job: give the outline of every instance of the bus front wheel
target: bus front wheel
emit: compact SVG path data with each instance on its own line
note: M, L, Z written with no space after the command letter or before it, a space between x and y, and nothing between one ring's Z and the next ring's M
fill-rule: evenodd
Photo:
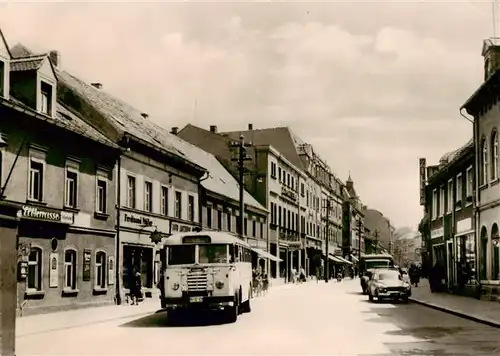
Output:
M229 323L233 323L236 322L239 314L239 302L238 304L239 299L237 295L236 295L234 299L234 305L226 308L225 311L226 316Z

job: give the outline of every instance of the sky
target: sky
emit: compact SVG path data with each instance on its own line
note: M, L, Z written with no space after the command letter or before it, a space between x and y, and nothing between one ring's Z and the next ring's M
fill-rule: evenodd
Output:
M472 137L472 125L459 114L459 108L482 82L483 59L481 55L482 41L495 34L491 2L359 1L341 2L207 2L108 2L0 3L0 25L11 47L19 42L36 51L60 50L62 68L89 82L101 82L105 90L149 114L151 120L167 128L192 124L208 129L210 125L217 125L220 131L245 129L251 122L255 129L287 125L305 141L311 144L338 177L345 181L350 174L362 203L380 211L396 226L417 226L423 214L419 201L419 157L426 157L428 164L436 164L442 155L461 146Z

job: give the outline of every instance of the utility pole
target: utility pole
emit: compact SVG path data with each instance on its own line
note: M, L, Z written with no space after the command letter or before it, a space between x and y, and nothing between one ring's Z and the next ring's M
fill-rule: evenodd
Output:
M252 146L252 144L244 141L244 136L241 134L239 142L231 142L230 147L234 148L238 148L239 152L237 157L232 158L232 161L236 161L238 163L239 183L239 210L240 212L238 222L239 222L238 231L240 238L244 240L244 202L244 186L245 162L252 159L246 155L246 148Z
M326 215L327 219L326 224L326 235L325 239L326 243L326 259L324 273L325 283L329 283L329 247L330 227L330 213L331 205L330 198L326 198Z

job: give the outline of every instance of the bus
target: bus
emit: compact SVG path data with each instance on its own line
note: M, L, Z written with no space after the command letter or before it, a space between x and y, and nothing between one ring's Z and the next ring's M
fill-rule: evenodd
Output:
M394 260L391 254L368 254L361 257L359 263L359 272L360 282L363 294L367 293L367 283L370 277L366 275L366 272L371 269L388 268L394 268Z
M217 310L222 312L230 323L236 322L239 314L251 312L250 302L252 298L252 258L250 245L236 236L229 233L214 231L201 231L175 234L166 239L161 254L161 276L159 286L160 292L161 306L169 315L172 320L179 312L193 309L198 311Z

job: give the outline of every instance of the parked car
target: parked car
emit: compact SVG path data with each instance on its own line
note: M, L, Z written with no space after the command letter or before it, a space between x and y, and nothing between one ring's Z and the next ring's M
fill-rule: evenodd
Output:
M366 294L366 283L369 277L365 277L370 269L387 268L394 268L394 261L392 256L388 254L369 254L361 257L359 264L359 272L360 282L362 289L363 294Z
M369 269L364 272L365 273L361 276L360 281L361 285L363 294L367 294L367 292L368 284L375 269Z
M405 281L399 271L390 269L376 269L372 275L368 285L368 292L369 300L373 301L375 297L379 301L383 299L402 300L408 303L408 299L411 295L411 285Z

